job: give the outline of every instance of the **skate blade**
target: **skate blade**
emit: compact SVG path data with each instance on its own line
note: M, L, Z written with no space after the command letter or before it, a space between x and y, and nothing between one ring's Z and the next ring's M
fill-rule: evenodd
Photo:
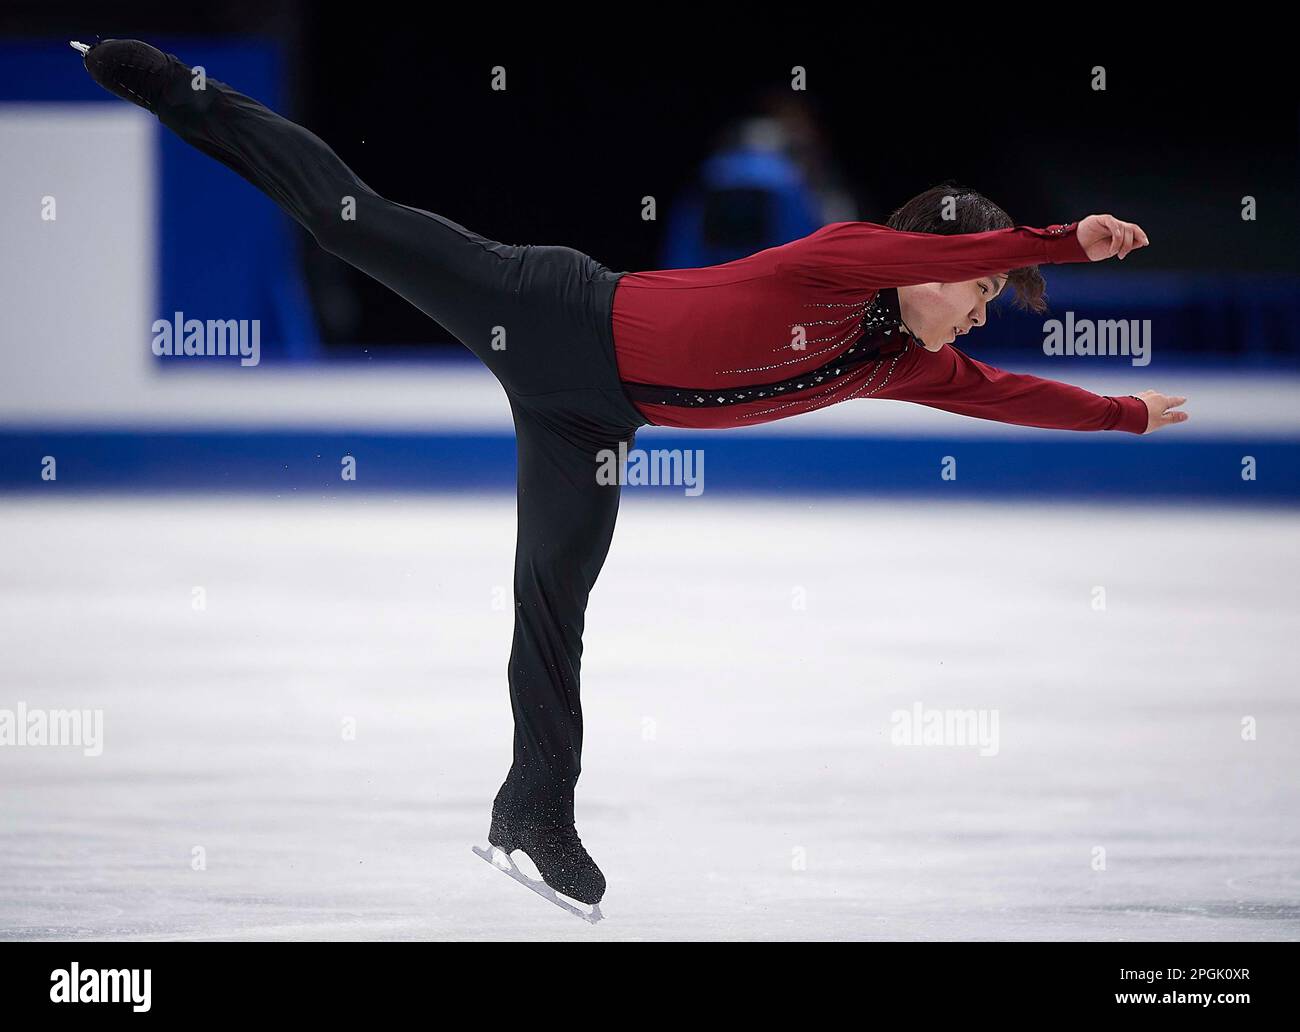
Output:
M530 878L523 873L508 855L496 847L490 846L486 849L472 847L473 852L500 871L567 912L593 925L603 919L599 904L592 905L589 911L582 909L585 905L569 899L541 881Z

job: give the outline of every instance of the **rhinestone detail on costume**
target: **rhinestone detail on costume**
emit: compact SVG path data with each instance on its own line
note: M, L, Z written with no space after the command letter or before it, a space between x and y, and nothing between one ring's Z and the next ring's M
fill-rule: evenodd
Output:
M817 408L816 402L838 386L842 375L871 362L876 363L865 382L845 399L874 394L886 385L899 359L911 347L914 340L898 316L896 304L889 304L882 289L869 301L846 303L807 302L804 307L850 309L847 313L836 318L795 323L789 327L819 325L840 326L830 339L857 336L853 344L819 367L782 380L734 388L714 389L674 387L624 382L624 389L634 402L692 408L734 405L781 396L825 384L825 390L766 409L737 416L738 422L799 405ZM718 371L715 375L765 371L805 361L812 355L835 352L836 345L781 362L756 367ZM880 354L882 345L904 342L890 362L884 378L866 394L861 394L875 379L885 360ZM775 351L796 350L793 344L786 344Z

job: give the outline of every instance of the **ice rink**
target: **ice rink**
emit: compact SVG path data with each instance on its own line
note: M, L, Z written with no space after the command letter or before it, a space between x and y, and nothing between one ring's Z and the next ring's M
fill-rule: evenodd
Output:
M5 666L0 708L103 710L102 755L74 746L0 746L0 935L12 939L836 939L1295 940L1300 937L1300 708L1296 677L1300 556L1294 510L1013 505L910 500L717 500L626 491L614 546L589 607L583 675L587 741L577 803L578 830L610 882L600 925L582 924L494 871L470 852L485 841L491 800L509 764L511 724L505 674L511 634L514 496L40 498L9 495L0 511L0 636ZM897 714L917 707L997 714L996 752L971 744L893 745Z

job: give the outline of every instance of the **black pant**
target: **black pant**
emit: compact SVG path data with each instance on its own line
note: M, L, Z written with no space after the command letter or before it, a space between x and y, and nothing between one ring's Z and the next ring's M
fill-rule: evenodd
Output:
M487 239L441 216L386 199L365 185L320 138L216 80L208 78L205 91L193 91L187 74L171 80L157 111L163 124L261 189L329 251L387 286L450 331L492 371L508 394L517 438L517 536L514 578L515 622L508 676L515 725L513 766L496 799L495 810L542 823L572 824L574 787L580 772L582 728L579 688L585 608L611 542L619 503L620 485L598 482L599 452L634 446L636 428L646 424L620 386L613 346L610 309L619 274L570 247L509 245Z

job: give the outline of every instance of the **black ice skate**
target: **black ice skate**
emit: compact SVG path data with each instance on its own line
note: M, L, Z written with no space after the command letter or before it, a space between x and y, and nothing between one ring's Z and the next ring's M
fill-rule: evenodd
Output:
M69 44L82 54L85 66L92 79L110 92L155 114L164 88L178 70L188 72L187 68L175 57L138 40L120 40L110 39L87 45L73 41Z
M489 849L473 848L474 853L561 908L593 924L604 918L598 905L606 886L605 878L582 844L573 825L554 827L541 827L507 819L494 812L488 838ZM541 875L540 881L521 871L512 855L518 851L524 853Z

